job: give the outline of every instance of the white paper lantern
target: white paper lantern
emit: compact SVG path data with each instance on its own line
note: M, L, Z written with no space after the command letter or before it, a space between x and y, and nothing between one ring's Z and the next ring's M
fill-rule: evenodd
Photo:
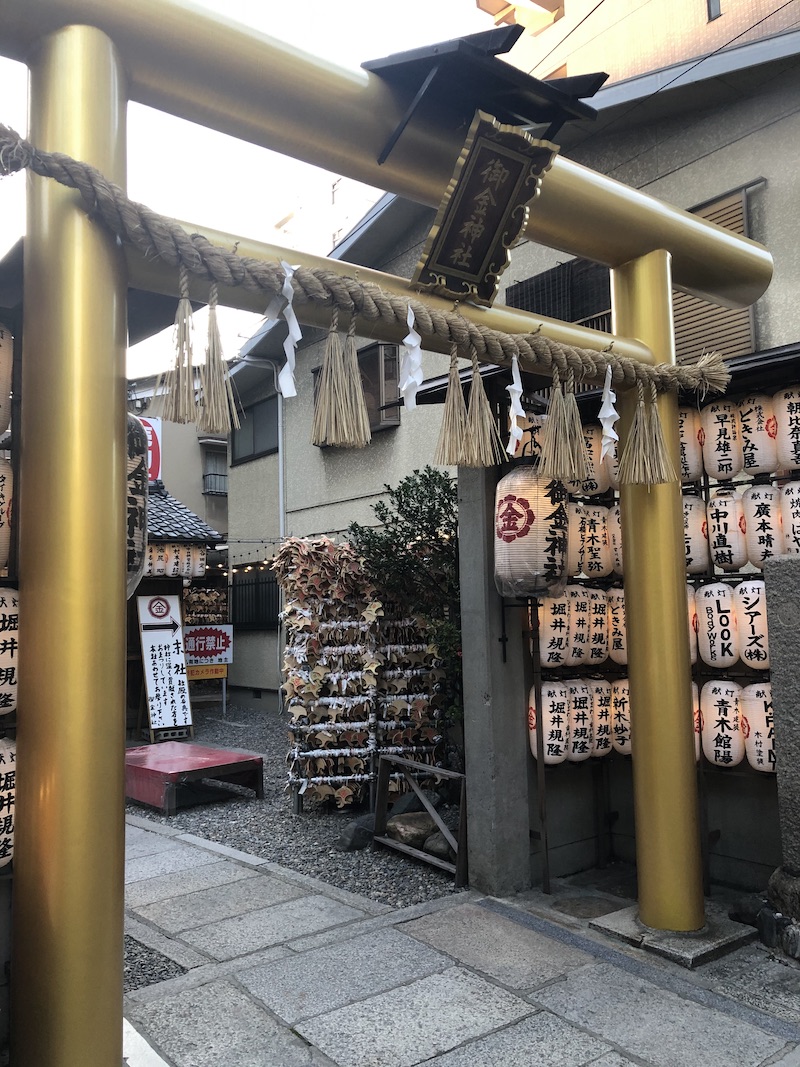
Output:
M207 549L205 545L194 545L191 549L191 577L196 578L204 577L206 569L207 559Z
M702 446L703 464L709 476L714 479L721 481L729 480L742 470L743 461L741 435L738 406L728 401L718 401L703 408L701 414L701 431L700 438Z
M569 646L569 626L570 598L565 594L558 597L545 597L541 599L539 609L540 631L539 637L540 663L546 667L557 667L565 665Z
M589 644L588 665L592 668L599 666L608 659L608 616L606 591L601 589L588 589L589 605Z
M619 575L623 575L623 551L621 517L621 512L620 505L617 504L610 508L608 514L608 528L612 554L612 562L613 572Z
M186 578L191 578L193 569L193 564L192 555L193 547L189 545L181 545L181 560L182 564L181 573L181 577Z
M706 508L709 548L713 565L726 572L738 572L747 564L747 551L744 510L742 502L733 489L717 489L711 497Z
M684 494L683 499L683 515L686 569L689 574L697 574L706 573L709 567L709 555L708 532L705 502L696 495Z
M619 490L620 486L619 479L619 441L614 441L611 446L604 459L610 487L615 490Z
M738 405L742 438L743 472L749 475L773 472L778 469L777 450L777 423L775 418L772 397L764 395L754 395L741 400Z
M5 459L0 459L0 571L6 571L8 566L11 543L11 530L13 495L13 474L11 462Z
M612 682L612 742L614 750L628 756L631 752L631 724L629 683L627 678Z
M543 682L542 687L542 701L543 757L545 765L560 764L566 759L569 742L569 721L567 688L563 682ZM531 687L529 695L528 720L530 748L533 756L537 758L536 726L537 716L535 687Z
M601 460L602 442L602 428L598 423L583 425L583 433L588 461L589 476L582 482L573 482L568 484L568 491L575 495L593 496L607 492L610 486L610 478L606 464Z
M780 493L780 508L784 542L784 553L792 555L800 555L800 481L792 481L784 484Z
M774 743L774 725L771 683L767 682L748 685L743 688L740 697L741 719L741 730L744 738L747 761L755 770L768 773L774 773L776 769Z
M584 506L584 517L582 523L582 534L583 556L582 564L583 572L588 578L605 578L613 572L613 557L608 526L608 508L602 505L588 504Z
M564 665L568 667L579 667L587 665L589 661L590 639L590 604L589 591L583 586L575 584L569 584L566 590L566 594L570 601L568 647Z
M145 575L155 577L161 577L165 576L166 570L166 546L162 543L148 543L147 550L147 558L145 568Z
M741 763L745 752L744 738L741 730L740 711L740 700L742 688L739 684L727 680L719 679L707 682L702 688L700 695L700 704L702 724L702 746L705 757L710 763L723 767L733 767Z
M612 738L612 687L610 682L600 679L589 679L587 683L592 696L592 720L593 726L592 749L591 756L600 757L607 755L613 749Z
M14 842L15 803L16 783L16 742L9 738L0 738L0 868L5 867L13 858Z
M183 546L177 543L168 543L164 546L165 552L165 576L173 578L180 577L182 574L184 558L183 551Z
M585 515L583 506L575 502L569 502L567 506L568 522L567 573L570 578L582 574L583 558L583 526Z
M695 761L699 762L701 750L701 729L702 717L700 707L700 695L698 685L694 682L691 683L692 697L692 706L693 730L695 750Z
M593 723L592 710L592 695L588 684L580 679L570 679L565 682L568 700L569 740L567 751L567 759L571 762L582 762L590 757L592 753Z
M15 712L17 708L17 677L19 626L19 606L20 598L18 590L6 587L0 587L0 716Z
M6 433L10 425L11 409L10 395L11 391L13 364L13 338L12 333L8 325L0 321L0 436Z
M702 478L703 470L702 447L700 442L702 425L700 413L697 408L682 405L678 410L678 417L680 460L679 470L681 481L697 481Z
M693 586L687 584L687 601L688 621L689 643L690 661L692 665L697 664L698 650L698 620L696 600L696 593Z
M543 596L549 593L556 595L563 591L566 580L568 518L566 490L562 483L541 478L536 467L520 464L498 483L495 498L495 583L500 595L510 597Z
M626 631L624 590L613 588L607 591L608 621L608 653L611 660L620 665L627 665L627 638Z
M773 398L773 408L776 421L777 469L784 470L800 468L800 384L778 391Z
M767 670L770 666L766 596L765 583L761 580L749 580L739 583L734 590L734 599L738 630L740 659L748 666L760 670Z
M712 583L698 588L695 595L698 624L698 653L701 660L709 666L722 669L732 667L739 659L738 627L733 592L730 586L720 583Z
M141 421L131 414L127 415L127 482L126 505L127 526L126 533L127 598L131 597L139 583L145 569L147 552L148 450L147 434Z
M758 569L762 571L764 559L783 553L784 539L781 518L780 490L770 485L753 485L745 491L742 498L746 529L746 542L749 562Z

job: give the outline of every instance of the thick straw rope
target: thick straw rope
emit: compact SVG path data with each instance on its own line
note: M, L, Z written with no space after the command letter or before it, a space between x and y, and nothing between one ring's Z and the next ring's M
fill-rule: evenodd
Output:
M697 394L701 400L710 393L724 393L731 376L719 353L710 353L691 366L648 365L629 358L616 356L612 351L596 352L560 344L537 332L511 335L471 322L455 311L446 312L431 308L421 300L388 293L376 285L321 269L301 267L294 272L292 282L298 300L322 304L373 323L379 320L406 330L409 306L413 311L417 330L424 340L434 338L469 354L473 349L481 362L510 365L515 354L525 369L551 375L555 366L564 382L571 371L576 381L601 383L610 364L614 387L623 389L642 384L662 392L678 388ZM97 219L122 240L136 247L146 259L158 258L175 268L184 267L190 274L223 286L264 292L270 297L280 293L285 278L280 265L241 256L215 246L200 234L189 234L175 222L130 199L95 168L63 154L40 151L9 128L0 124L0 176L27 169L78 191L90 216Z

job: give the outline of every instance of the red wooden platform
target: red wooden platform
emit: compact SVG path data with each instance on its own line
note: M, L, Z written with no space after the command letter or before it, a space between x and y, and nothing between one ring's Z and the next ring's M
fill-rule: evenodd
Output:
M125 760L125 779L126 797L150 806L162 809L166 815L176 814L178 788L203 779L209 779L241 785L253 789L257 798L263 798L263 760L261 756L248 752L209 747L189 742L173 741L134 747L127 750Z

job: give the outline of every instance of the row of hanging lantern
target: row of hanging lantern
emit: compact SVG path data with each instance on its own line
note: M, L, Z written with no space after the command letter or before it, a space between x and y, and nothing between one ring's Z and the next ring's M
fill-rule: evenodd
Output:
M529 745L533 756L538 759L537 718L540 714L543 742L542 759L545 766L602 757L614 751L626 756L631 753L631 725L629 684L627 678L611 681L595 678L576 678L563 681L547 681L542 686L541 709L537 708L535 686L530 690L528 712ZM771 683L759 682L744 686L728 679L711 679L700 688L692 682L692 701L696 761L700 760L701 752L709 763L722 768L735 768L745 760L756 771L772 774L775 770L774 728Z
M710 564L727 573L739 572L749 564L760 571L766 559L780 555L800 555L800 481L790 481L779 487L767 484L749 486L741 495L733 488L716 489L706 504L701 497L691 494L683 494L684 533L687 570L689 574L707 573Z
M147 545L144 576L151 577L162 577L185 578L201 577L205 576L207 554L206 545L152 542Z
M624 589L619 588L599 589L570 583L561 594L540 598L538 607L540 665L549 669L583 667L594 669L608 661L624 667L628 663ZM711 583L696 588L687 584L687 604L691 663L700 661L711 667L728 668L740 663L757 670L768 670L770 666L765 583L755 578L737 584Z
M602 757L613 751L628 756L631 750L630 704L628 679L611 680L574 678L563 681L549 681L542 684L541 712L537 707L535 686L530 689L528 712L529 744L533 756L537 759L537 715L542 714L543 761L547 766L566 762L582 762L592 757Z
M17 674L19 618L19 591L13 588L0 586L0 716L10 716L17 710ZM15 778L16 742L13 737L0 737L0 868L5 867L13 859L15 802ZM13 474L11 462L3 457L0 461L0 572L7 574L10 553L13 492ZM0 321L0 437L9 430L11 408L10 399L13 363L13 336L8 326Z
M739 401L723 400L713 402L700 410L690 407L679 408L680 474L683 481L698 481L705 471L712 480L727 481L742 473L746 475L771 474L800 468L800 384L779 390L775 395L751 395Z

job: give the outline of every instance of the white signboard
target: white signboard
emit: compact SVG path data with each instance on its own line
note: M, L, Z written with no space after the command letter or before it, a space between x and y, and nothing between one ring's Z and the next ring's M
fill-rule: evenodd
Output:
M148 464L148 478L150 482L161 479L162 475L161 466L162 424L161 418L147 418L139 415L147 436L148 450L147 460Z
M233 624L204 624L184 627L184 640L187 665L228 664L233 663Z
M151 731L192 725L179 599L176 595L137 596L144 673Z

